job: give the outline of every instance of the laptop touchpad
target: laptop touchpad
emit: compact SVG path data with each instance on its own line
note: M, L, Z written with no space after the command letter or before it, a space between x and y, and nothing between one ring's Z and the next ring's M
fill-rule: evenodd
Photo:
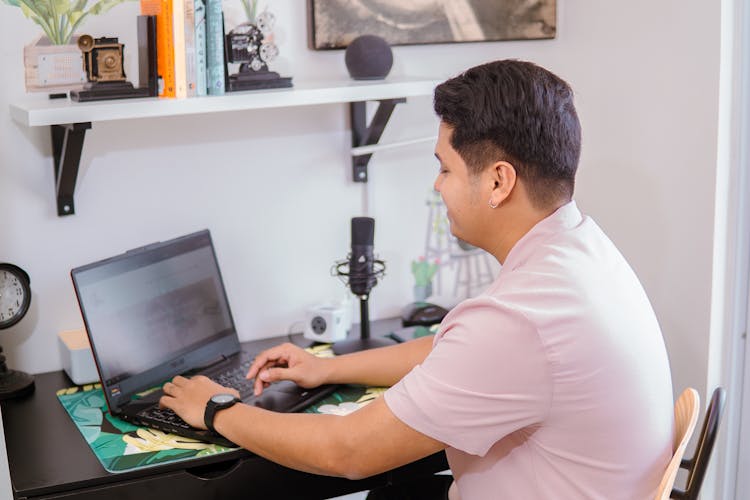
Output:
M307 391L307 389L302 388L293 382L286 380L284 381L280 381L273 384L266 389L267 391L274 392L274 391L297 395L301 395Z
M297 400L297 395L281 391L266 390L253 404L256 406L271 411L283 411L289 408L290 405L289 400Z

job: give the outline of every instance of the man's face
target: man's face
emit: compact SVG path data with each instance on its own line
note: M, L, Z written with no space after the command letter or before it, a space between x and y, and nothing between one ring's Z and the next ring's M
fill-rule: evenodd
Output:
M469 173L466 163L450 143L453 130L449 125L441 122L435 151L435 155L440 163L440 170L434 184L434 189L440 193L447 209L447 214L450 224L451 234L469 243L476 244L477 238L481 233L479 228L482 218L481 209L486 207L487 200L481 199L480 178Z

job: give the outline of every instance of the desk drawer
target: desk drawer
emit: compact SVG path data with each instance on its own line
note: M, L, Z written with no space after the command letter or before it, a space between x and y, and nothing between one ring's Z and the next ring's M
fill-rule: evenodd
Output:
M349 481L344 479L313 475L291 470L257 457L252 457L153 475L136 479L118 480L118 475L112 474L110 484L61 492L56 494L32 497L36 499L97 500L135 500L158 499L202 500L213 499L221 500L244 499L303 499L328 498L358 491L370 489L386 484L388 475L384 474L358 481Z

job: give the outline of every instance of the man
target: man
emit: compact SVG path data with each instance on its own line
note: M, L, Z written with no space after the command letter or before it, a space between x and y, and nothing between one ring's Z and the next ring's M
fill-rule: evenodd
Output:
M672 453L673 412L671 379L665 347L655 315L636 276L615 247L591 219L582 215L571 198L580 149L580 127L570 87L557 76L531 63L507 60L475 67L437 87L434 107L441 120L435 152L441 167L435 185L446 205L452 234L491 253L503 266L495 282L480 296L462 302L446 316L435 338L422 338L394 346L328 359L318 359L291 345L278 346L260 354L248 372L259 393L270 382L288 378L307 388L324 383L352 383L391 387L382 398L347 416L273 413L239 404L218 412L213 423L216 430L238 444L282 465L316 473L358 478L381 472L445 449L455 480L452 498L601 498L652 499ZM165 385L162 405L173 409L192 425L203 427L207 399L226 390L205 378L177 379Z

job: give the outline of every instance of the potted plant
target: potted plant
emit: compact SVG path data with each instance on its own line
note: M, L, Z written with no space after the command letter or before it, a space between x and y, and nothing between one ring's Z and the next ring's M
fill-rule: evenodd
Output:
M86 81L80 52L77 46L74 34L88 16L102 14L126 0L0 0L5 4L19 8L26 17L38 25L45 34L24 48L24 61L26 72L26 91L41 91L50 92L65 91L79 87Z
M415 281L414 290L414 297L416 302L422 302L432 294L432 280L438 269L439 263L437 259L433 262L429 262L425 257L419 257L419 259L411 262L411 270Z

